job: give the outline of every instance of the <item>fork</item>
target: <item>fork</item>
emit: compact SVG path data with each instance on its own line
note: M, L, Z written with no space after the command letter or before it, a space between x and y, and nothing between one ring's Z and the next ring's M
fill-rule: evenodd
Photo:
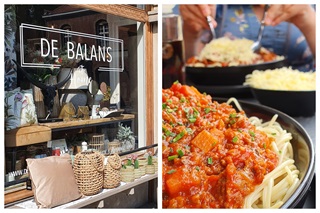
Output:
M260 51L261 45L262 34L265 26L265 18L268 8L269 10L269 6L267 3L264 8L264 11L263 16L260 23L260 29L259 27L258 37L257 41L254 42L251 47L252 51L257 53L258 52Z

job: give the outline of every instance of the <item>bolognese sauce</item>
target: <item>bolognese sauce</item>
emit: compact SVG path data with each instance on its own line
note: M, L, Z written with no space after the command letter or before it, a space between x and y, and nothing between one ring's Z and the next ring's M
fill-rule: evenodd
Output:
M251 124L243 111L238 112L230 105L213 101L210 95L202 94L195 88L175 82L170 89L162 89L162 147L163 167L162 174L163 208L243 208L245 197L252 192L263 180L265 175L272 171L277 166L278 157L271 149L270 143L274 140L268 137L264 132L258 130Z

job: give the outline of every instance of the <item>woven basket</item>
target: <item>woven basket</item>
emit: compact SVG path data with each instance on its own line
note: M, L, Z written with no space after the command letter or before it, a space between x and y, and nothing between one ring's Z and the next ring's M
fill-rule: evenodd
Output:
M150 165L146 165L146 174L154 174L155 172L155 168L154 164Z
M112 154L117 153L119 153L121 148L121 143L118 141L114 140L113 142L109 142L108 145L108 153Z
M138 157L137 160L139 161L139 165L147 165L147 158L143 157Z
M109 188L115 188L119 186L121 182L121 176L120 172L121 166L121 159L118 154L114 154L114 155L108 157L107 161L107 165L105 166L104 175L104 181L103 188L111 189Z
M104 166L103 164L104 160L104 156L97 152L90 151L86 152L82 152L75 155L73 168L74 172L76 181L80 192L84 195L93 195L98 193L102 190L103 184L103 174Z
M91 149L96 150L100 152L104 150L104 136L105 138L104 134L99 134L93 133L95 134L91 134L87 135L89 136L89 149Z
M127 166L126 169L122 168L121 167L120 173L121 171L121 181L124 182L133 182L135 180L134 173L134 167L132 166Z

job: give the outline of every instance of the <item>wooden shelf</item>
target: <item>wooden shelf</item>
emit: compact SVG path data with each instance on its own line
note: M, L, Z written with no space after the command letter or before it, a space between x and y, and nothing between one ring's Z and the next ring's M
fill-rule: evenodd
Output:
M37 125L28 126L15 129L11 130L5 132L5 141L6 147L16 147L34 144L44 142L51 140L52 132L64 130L81 128L85 127L96 126L114 123L122 121L132 121L136 117L132 114L123 114L118 117L102 118L85 120L67 121L56 122L48 123L40 123Z
M129 121L133 120L135 116L131 114L122 114L122 115L118 117L103 118L84 120L66 121L47 123L41 123L38 125L49 127L52 131L56 131L64 129L68 129L73 128L71 129L91 126L103 125L109 123L113 123L121 121Z
M90 196L86 196L80 199L55 207L57 209L70 209L81 208L89 205L121 192L134 187L143 183L154 180L158 177L158 173L153 174L148 174L143 176L143 177L136 179L132 182L127 183L121 182L121 184L119 187L111 189L104 189L99 193L95 195ZM34 194L30 195L30 199L26 201L21 201L23 202L7 207L8 208L15 208L13 209L20 208L24 209L28 208L35 209L37 208L36 204L32 198L31 198ZM7 195L5 195L5 205L7 201L8 200Z

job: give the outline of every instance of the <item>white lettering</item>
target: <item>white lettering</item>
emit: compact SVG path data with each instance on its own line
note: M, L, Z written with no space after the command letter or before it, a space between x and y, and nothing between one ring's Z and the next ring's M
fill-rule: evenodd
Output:
M84 50L85 56L85 60L89 61L90 59L89 57L88 59L87 52L87 46L88 45L84 44Z
M96 62L97 60L97 55L96 50L94 44L91 49L91 59L90 59L91 61L94 56L95 60Z
M55 55L56 52L54 51L58 51L58 48L54 45L59 42L56 40L51 40L52 49L52 53L51 53L53 58L58 58L58 55Z
M47 57L49 55L50 51L50 44L47 39L43 38L41 38L41 54L40 52L42 58L43 57ZM44 48L43 43L44 41L47 45L47 53L44 53Z
M112 56L109 51L109 50L113 50L111 49L113 48L109 47L107 49L107 53L108 57L107 55L107 61L110 63L112 60Z
M83 55L81 44L78 44L77 47L77 51L76 58L79 58L79 55L83 61L84 60Z
M101 57L104 62L105 62L105 54L106 56L105 51L105 47L101 48L101 46L98 46L98 60L101 61Z
M68 54L68 59L73 59L75 55L74 50L73 52L74 46L75 45L71 42L67 42L67 54L68 52L67 56ZM72 54L70 57L70 53L72 53Z

